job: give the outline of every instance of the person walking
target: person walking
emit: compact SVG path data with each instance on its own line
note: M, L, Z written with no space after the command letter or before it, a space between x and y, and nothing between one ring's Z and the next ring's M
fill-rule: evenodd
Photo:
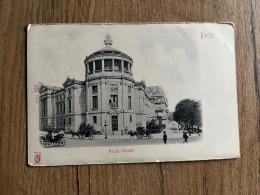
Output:
M166 131L162 132L164 133L163 136L163 140L166 145L167 138Z
M183 139L184 139L183 143L186 143L184 142L188 143L188 136L186 132L184 132L183 135Z

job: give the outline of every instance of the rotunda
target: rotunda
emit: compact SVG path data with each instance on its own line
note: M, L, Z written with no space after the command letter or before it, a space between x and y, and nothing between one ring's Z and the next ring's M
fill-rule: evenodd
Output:
M132 69L133 71L133 61L131 57L124 53L112 47L113 41L108 33L104 41L105 47L89 55L84 61L86 70L85 74L86 78L87 122L93 124L96 129L101 129L106 132L105 126L109 126L107 134L123 134L127 128L128 130L132 129L135 130L135 118L133 106L134 89L133 91L134 83Z

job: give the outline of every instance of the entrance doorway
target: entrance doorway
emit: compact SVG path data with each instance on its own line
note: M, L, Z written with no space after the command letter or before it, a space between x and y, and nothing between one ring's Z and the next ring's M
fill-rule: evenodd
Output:
M118 131L118 116L112 116L112 130L114 136L114 131Z

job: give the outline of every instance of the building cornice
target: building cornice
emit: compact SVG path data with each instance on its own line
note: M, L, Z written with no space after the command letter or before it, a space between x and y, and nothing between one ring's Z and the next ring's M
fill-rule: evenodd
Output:
M90 78L86 78L86 82L89 82L94 80L107 79L122 79L130 81L134 83L136 81L134 79L124 76L112 76L102 75L102 76Z

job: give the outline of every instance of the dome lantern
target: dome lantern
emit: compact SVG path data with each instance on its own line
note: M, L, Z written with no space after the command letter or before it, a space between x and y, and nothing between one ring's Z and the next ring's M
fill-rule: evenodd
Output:
M109 47L113 44L113 40L112 40L110 35L108 34L107 33L106 38L104 41L104 45L105 43L106 47Z

